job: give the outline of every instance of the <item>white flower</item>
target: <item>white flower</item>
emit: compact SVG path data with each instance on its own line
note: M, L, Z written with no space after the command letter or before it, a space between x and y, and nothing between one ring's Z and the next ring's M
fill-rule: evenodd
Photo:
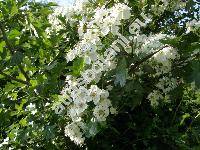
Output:
M110 109L110 113L113 114L117 114L117 112L116 108L112 107Z
M67 136L78 145L82 145L84 142L85 138L83 136L83 132L82 134L80 127L76 124L78 123L70 123L72 124L68 124L65 128L65 136Z
M106 36L110 31L110 27L107 25L101 27L101 32L103 36Z
M83 26L80 26L78 29L79 38L80 36L81 38L84 34Z
M76 110L75 106L70 106L72 107L68 108L68 115L73 121L78 119L79 117Z
M119 11L123 12L119 15L123 15L121 17L121 19L129 19L131 16L131 11L130 13L131 10L127 5L119 4L121 8L121 10Z
M45 107L49 106L51 104L47 102L45 105Z
M94 116L97 120L98 121L106 121L106 119L109 114L109 109L102 106L103 105L99 105L95 107L93 114Z
M69 54L68 52L66 58L68 62L73 60L75 58L75 54L73 52L69 52Z
M165 93L168 93L177 87L177 82L178 84L177 79L173 78L166 77L164 76L163 78L159 79L159 81L156 85L156 87L162 90L164 94Z
M89 90L89 96L90 96L92 101L93 101L95 105L99 102L100 98L101 90L96 86L98 85L91 85L90 89Z
M102 62L98 61L96 61L96 62L92 64L92 70L95 70L96 73L101 73L104 69L104 64Z
M84 61L85 63L89 65L90 63L91 65L91 60L89 56L86 55Z
M105 108L108 109L108 107L112 106L111 101L108 99L101 99L99 104L97 105L100 105Z
M0 147L4 146L2 145L7 145L9 142L9 137L5 138L7 139L4 139L3 143L0 143Z
M84 102L78 102L80 103L76 104L75 108L76 112L78 115L82 113L87 109L88 105Z
M190 33L192 31L196 29L194 28L199 28L200 26L200 21L198 21L194 19L191 21L186 23L187 30L186 33Z
M108 89L106 90L111 91L113 88L113 86L109 85L105 87Z
M164 64L171 60L172 58L172 60L176 58L177 54L177 52L171 47L166 47L164 48L159 52L154 55L154 59L159 62L163 64Z
M96 73L91 69L90 71L89 69L87 70L86 71L81 73L82 76L84 80L88 83L89 83L95 79L96 75Z
M105 90L102 90L101 93L101 98L103 99L107 99L109 95L109 92Z
M35 104L30 103L27 107L28 110L34 110L35 108Z
M30 124L28 125L31 125L33 128L33 125L34 121L32 121L28 123Z
M37 113L37 109L34 110L33 111L32 109L31 114L35 115Z
M111 70L116 68L116 57L121 50L119 47L117 47L114 41L110 47L106 49L102 39L106 36L111 33L114 35L122 36L119 32L120 27L123 19L129 19L131 16L131 9L127 5L118 3L112 7L108 8L103 7L99 7L94 10L86 7L87 1L80 3L80 1L77 1L73 9L77 11L76 14L78 14L84 19L79 20L79 25L78 32L80 41L68 52L66 58L68 62L73 60L78 57L84 59L84 68L81 73L80 77L66 76L66 84L62 91L61 95L69 95L68 99L69 103L66 108L67 110L67 116L73 122L66 126L65 131L65 135L71 137L69 138L77 144L80 144L84 142L84 134L87 129L86 128L84 123L85 119L84 115L90 117L91 121L94 122L98 122L105 121L109 114L116 114L117 112L115 108L114 109L111 102L109 99L109 91L113 87L108 87L107 90L99 88L96 84L99 82L103 74ZM147 54L153 52L163 44L158 41L163 38L163 35L149 36L150 37L137 35L138 39L138 45L136 45L136 53L138 54L142 53ZM91 109L94 112L92 117L90 113ZM93 17L86 15L86 11ZM163 53L167 53L167 51L163 49ZM171 55L170 59L173 57ZM94 103L91 105L89 104Z
M152 106L154 107L158 106L159 102L159 100L163 99L163 97L159 91L155 90L153 90L153 92L148 95L148 99L150 100Z
M114 25L112 25L111 28L111 33L114 35L119 35L120 34L119 31L120 28L118 26Z

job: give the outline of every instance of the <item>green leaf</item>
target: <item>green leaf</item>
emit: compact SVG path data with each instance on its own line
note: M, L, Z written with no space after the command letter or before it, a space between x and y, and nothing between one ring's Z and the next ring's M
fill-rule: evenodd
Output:
M172 46L176 46L174 47L178 46L181 39L180 37L178 37L171 39L172 38L168 38L160 40L160 42L164 44L168 44Z
M19 113L22 109L22 106L21 105L17 105L16 103L15 108Z
M91 138L89 137L94 137L100 130L98 126L99 126L97 122L89 122L87 125L87 129L85 135L86 133L86 137Z
M195 150L199 150L200 149L200 145L196 146L195 146L191 149Z
M3 20L3 15L0 11L0 21Z
M27 126L27 121L25 117L23 120L22 118L19 122L19 123L22 127Z
M4 92L9 92L15 89L16 88L14 84L10 83L9 83L7 84L6 85L4 89L3 88Z
M6 44L3 40L1 43L0 41L0 52L3 52L3 49Z
M77 59L73 62L72 73L74 76L79 76L81 71L83 70L84 66L84 59L83 58L79 58Z
M23 5L27 5L25 4L29 1L27 0L22 0L18 2L18 6L19 8L25 6Z
M191 82L195 82L195 85L198 87L200 87L200 62L196 61L192 62L192 70L193 70L190 75L189 78L189 79Z
M10 131L12 132L9 132L8 136L10 139L14 139L16 137L15 133L15 129L13 130Z
M55 128L56 130L55 125L52 126L46 126L44 131L44 135L47 140L53 139L55 136Z
M125 85L124 90L125 90L127 95L126 98L127 96L127 101L128 105L132 107L133 108L134 108L139 105L141 104L143 98L144 92L144 90L139 81L130 81Z
M23 110L23 108L24 104L28 101L26 99L22 99L20 105L16 104L15 107L15 109L19 112Z
M13 39L20 36L21 34L17 29L13 29L15 30L11 30L8 34L8 38L10 39Z
M58 63L59 62L55 61L51 64L46 66L45 68L46 70L50 70L54 68Z
M12 92L12 93L8 95L13 98L12 99L12 100L16 100L18 95L18 93L16 92Z
M46 5L51 6L58 6L58 4L54 2L50 2Z
M30 80L30 82L32 86L32 87L36 87L38 84L37 80Z
M48 8L43 8L40 10L42 16L43 15L48 15L52 13L52 11Z
M23 56L24 58L23 53L17 51L17 52L14 53L11 59L11 65L19 65L23 60Z
M121 88L122 87L126 84L126 80L128 75L127 64L126 60L123 56L123 58L119 60L116 70L116 78L114 83L116 84L114 85L120 84Z
M8 7L10 11L10 17L12 17L18 13L18 9L16 3L16 1L14 0L9 0L7 4Z
M17 75L17 78L25 81L26 80L25 76L21 73L20 72L18 77Z

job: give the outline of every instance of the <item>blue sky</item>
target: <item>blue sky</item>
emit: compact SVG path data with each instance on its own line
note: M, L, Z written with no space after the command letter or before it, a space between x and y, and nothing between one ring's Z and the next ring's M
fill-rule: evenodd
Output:
M73 4L73 1L75 0L56 0L60 5L65 4Z
M66 5L73 4L73 1L75 0L45 0L48 1L54 1L58 2L59 5L65 5L68 4ZM35 0L38 1L46 1L44 0Z

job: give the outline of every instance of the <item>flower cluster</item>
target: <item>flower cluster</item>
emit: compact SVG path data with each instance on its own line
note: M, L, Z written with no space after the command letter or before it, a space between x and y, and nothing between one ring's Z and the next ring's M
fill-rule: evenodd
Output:
M129 7L124 4L119 3L110 8L105 8L105 6L99 7L94 10L94 15L90 20L86 17L80 21L78 32L81 40L73 49L68 52L66 58L68 62L73 60L78 57L84 58L84 62L87 68L81 72L80 77L67 76L66 81L66 85L62 91L63 97L68 97L68 111L67 115L70 117L72 122L67 125L65 129L65 135L70 137L70 139L74 141L78 144L82 144L84 140L83 135L85 131L85 121L82 116L90 116L90 118L86 118L96 122L100 122L105 121L109 114L116 114L116 109L112 105L109 99L109 93L106 89L101 89L96 85L91 84L94 83L98 83L102 76L103 72L108 71L115 68L116 64L115 61L115 57L118 53L113 48L103 49L103 45L100 39L105 36L110 32L115 35L118 33L119 27L117 26L121 25L121 20L125 19L129 19L131 15ZM75 125L77 123L83 126ZM91 111L86 111L89 109ZM89 113L92 112L92 114Z
M76 123L77 122L72 122L74 123L68 124L65 128L65 135L69 137L70 137L71 140L78 145L83 143L85 139L83 136L82 131L81 133L80 126L81 128L80 122Z
M101 122L106 120L109 114L115 114L116 110L109 99L109 90L102 89L96 85L100 80L105 72L109 71L116 68L116 55L122 50L117 47L114 41L110 48L106 48L102 40L106 36L111 34L123 38L123 42L118 40L126 46L128 40L119 33L122 20L129 19L131 16L131 10L127 5L119 3L114 4L111 8L107 8L105 6L99 6L93 10L85 6L89 4L87 0L82 3L77 1L74 7L70 8L75 15L82 14L79 21L78 32L80 41L67 53L66 58L67 62L73 61L76 59L83 58L84 62L84 66L78 77L70 75L66 76L66 84L61 93L63 99L67 100L64 102L67 106L67 115L70 120L65 128L65 135L77 144L81 145L84 141L84 137L89 127L87 126L88 122ZM161 39L170 38L164 34L151 35L147 36L143 34L138 34L141 32L137 32L131 39L135 44L134 53L138 56L146 56L154 53L153 57L146 62L156 70L156 75L167 73L171 71L172 64L171 62L179 57L178 53L175 49L160 42ZM161 90L165 93L167 93L176 87L175 81L163 78L156 86L160 91L154 90L148 97L153 105L157 105L159 99L162 99L167 96L160 92ZM141 25L144 26L152 19L148 19ZM140 29L138 25L132 24L134 29ZM165 79L170 84L166 85ZM84 11L89 11L86 13L82 12ZM74 10L77 10L75 14Z
M77 21L76 20L74 17L74 16L79 15L83 15L87 12L89 11L87 5L89 3L88 0L76 0L76 4L75 2L74 6L60 6L54 7L54 9L53 13L48 16L49 23L52 25L45 30L45 31L47 34L48 35L52 35L50 34L54 33L58 34L59 31L63 29L65 29L65 27L61 21L61 20L58 19L58 16L61 16L65 18L65 21L70 23L71 24L72 24Z
M156 76L158 76L162 74L168 73L171 71L172 67L172 61L180 58L180 56L177 51L177 50L170 46L164 44L159 41L162 39L173 38L173 37L165 35L166 34L159 34L147 36L142 34L140 35L138 35L135 39L134 37L134 42L136 42L136 46L134 52L137 56L142 56L142 55L146 56L148 55L155 54L146 62L157 72L153 75ZM138 74L140 74L140 72L135 73Z
M166 34L161 34L151 35L147 36L143 34L139 35L136 35L138 36L134 38L134 41L137 45L135 49L134 53L139 56L139 55L146 54L150 54L156 51L160 48L164 46L160 41L162 39L164 39L168 37Z
M108 98L109 94L106 90L98 88L97 85L90 85L90 88L86 88L85 84L79 82L79 83L75 80L73 81L72 77L68 76L66 80L67 85L63 90L62 92L64 97L69 97L65 94L70 94L70 98L68 98L68 111L67 115L71 118L72 122L72 123L68 124L65 129L65 135L70 137L70 139L74 141L77 144L82 144L84 140L83 135L83 133L86 129L86 124L82 118L86 115L93 116L92 118L87 118L98 122L105 121L106 121L107 116L111 113L111 114L116 113L115 109L112 107L111 102ZM87 110L89 106L94 105L93 112L94 113L90 114L91 111L87 111Z
M179 59L180 57L180 56L177 51L177 50L171 47L166 47L164 48L153 56L152 60L158 64L156 66L154 63L154 67L156 71L156 74L154 75L158 75L168 73L172 70L172 61L176 59Z
M163 78L159 79L159 82L155 85L157 89L158 90L153 90L148 96L147 98L150 100L152 106L154 107L158 105L160 100L165 100L167 103L169 100L169 92L170 92L175 89L178 85L179 82L177 81L180 81L172 77L164 76Z
M139 56L144 55L149 55L153 54L153 55L146 63L152 67L155 71L156 73L152 75L154 76L159 76L165 74L169 74L172 69L172 61L176 59L179 59L180 55L178 54L177 50L172 47L165 45L160 42L161 39L171 38L173 38L164 34L158 34L156 35L152 35L148 36L144 35L138 35L136 40L137 44L134 53ZM152 106L156 106L158 105L160 100L165 100L167 101L169 99L168 94L169 92L177 87L177 80L171 77L164 77L166 76L162 77L156 85L157 89L153 90L147 97L150 101ZM139 75L143 74L142 70L138 69L140 70L135 74Z
M172 65L172 61L176 59L178 60L180 57L176 49L175 49L171 47L167 46L163 48L155 54L153 56L148 63L149 64L154 68L156 72L154 75L155 76L159 76L165 74L169 74L169 77L167 76L162 77L156 85L156 88L159 90L154 90L149 94L148 98L150 101L152 106L157 106L159 101L159 100L163 100L168 101L169 99L168 93L177 87L178 83L178 80L172 77L170 77L171 75Z
M153 107L158 106L159 102L159 100L162 100L163 98L163 96L160 91L156 90L153 90L148 96L147 98L150 100L151 104Z
M192 31L198 30L200 27L200 21L198 21L194 19L191 21L186 23L187 30L186 33L190 33Z
M163 92L161 93L168 93L172 90L176 88L178 84L178 80L172 77L164 77L160 79L159 80L159 81L156 85L157 88Z
M133 40L136 44L134 52L137 56L144 56L152 55L148 61L144 62L149 65L155 70L155 74L152 74L153 78L154 77L166 74L170 74L170 73L172 69L172 61L177 60L181 57L180 56L177 51L177 50L170 46L164 44L160 42L161 40L166 39L173 38L173 37L163 34L150 35L148 36L142 34L140 35L136 35L138 36L133 38L135 39ZM160 79L156 86L157 89L155 89L149 94L147 98L150 100L152 106L156 106L158 105L160 100L165 100L167 101L169 99L168 94L169 92L177 87L177 80L171 77L164 76L164 77ZM143 71L139 67L139 71L136 72L136 75L142 75Z

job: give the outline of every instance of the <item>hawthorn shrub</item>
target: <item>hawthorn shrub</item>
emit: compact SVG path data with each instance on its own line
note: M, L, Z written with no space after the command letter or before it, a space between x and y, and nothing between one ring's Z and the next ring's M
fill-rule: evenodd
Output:
M0 4L0 118L0 149L89 149L117 149L121 150L128 149L150 150L171 149L196 150L200 149L200 66L200 23L199 19L200 3L196 0L109 0L77 0L72 7L59 6L55 3L39 2L24 0L2 0Z

